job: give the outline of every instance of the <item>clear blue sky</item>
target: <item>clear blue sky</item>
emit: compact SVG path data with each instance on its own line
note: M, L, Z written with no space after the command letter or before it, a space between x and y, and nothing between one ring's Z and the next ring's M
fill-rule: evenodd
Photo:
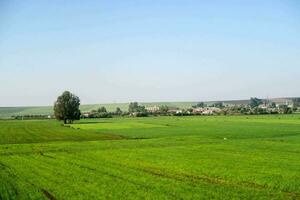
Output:
M265 97L300 96L300 0L286 0L278 1L274 0L228 1L173 0L107 1L82 1L28 0L24 1L2 0L0 4L0 106L31 105L52 105L58 95L66 89L78 94L84 104L93 103L138 101L192 101L248 98L252 96Z

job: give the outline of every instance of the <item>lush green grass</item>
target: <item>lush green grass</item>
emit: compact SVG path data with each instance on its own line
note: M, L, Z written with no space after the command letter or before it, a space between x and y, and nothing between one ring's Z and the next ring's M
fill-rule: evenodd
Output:
M178 199L300 199L300 115L276 116L230 116L208 117L179 117L123 118L80 121L70 127L65 127L54 121L0 121L0 128L1 143L0 148L0 199Z
M60 123L54 120L23 120L25 121L0 120L0 144L10 144L33 143L43 142L62 141L88 141L108 139L121 139L124 138L119 136L108 134L99 134L97 130L89 131L85 131L73 128L69 128L65 127Z

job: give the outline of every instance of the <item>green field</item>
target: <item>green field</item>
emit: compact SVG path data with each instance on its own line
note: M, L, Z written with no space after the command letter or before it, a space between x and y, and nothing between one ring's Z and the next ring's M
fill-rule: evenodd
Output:
M267 116L210 116L176 117L121 118L86 120L81 120L70 126L62 126L60 122L52 120L26 121L0 120L0 199L109 199L288 199L300 199L300 115L269 115Z

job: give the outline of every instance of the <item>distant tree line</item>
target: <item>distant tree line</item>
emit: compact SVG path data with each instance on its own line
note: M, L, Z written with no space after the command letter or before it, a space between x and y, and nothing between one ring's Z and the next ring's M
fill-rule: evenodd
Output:
M107 109L103 106L96 110L93 110L89 112L85 113L82 114L82 118L110 118L114 116L126 116L143 117L148 116L149 113L148 112L145 107L146 106L139 105L138 102L131 102L128 107L128 111L122 111L118 106L115 111L111 112L107 111Z
M250 99L249 104L231 105L225 104L221 101L208 104L209 103L200 102L187 109L182 109L166 106L168 105L160 105L159 107L147 108L143 105L141 105L137 102L131 102L128 107L128 111L122 111L118 106L114 112L109 112L104 106L86 113L81 113L79 109L80 103L80 99L75 95L66 90L62 95L58 97L54 105L54 115L56 119L64 121L64 123L73 123L73 121L82 118L109 118L117 116L125 116L140 117L166 115L180 116L199 115L233 115L240 114L244 115L261 114L290 114L299 110L300 104L300 98L296 98L292 99L293 106L285 104L278 105L274 102L253 97ZM19 119L21 118L39 117L44 118L44 115L38 116L31 116L14 116Z
M296 110L300 107L300 98L294 98L292 99L293 105L293 109Z
M103 106L101 107L96 110L91 110L90 112L84 113L81 115L81 118L110 118L114 116L121 116L128 115L128 112L123 112L118 106L114 112L108 112L106 108Z
M131 116L139 117L143 117L148 116L148 112L145 107L146 106L139 105L138 102L131 102L129 105L128 111Z
M54 118L50 115L31 115L25 114L27 115L15 115L11 116L11 118L19 120L23 120L34 119L49 119Z

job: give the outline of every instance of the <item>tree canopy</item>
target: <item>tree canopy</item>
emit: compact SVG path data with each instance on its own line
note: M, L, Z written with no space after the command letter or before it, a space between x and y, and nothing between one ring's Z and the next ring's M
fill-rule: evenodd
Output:
M250 101L250 107L253 108L257 107L262 104L263 104L263 100L255 97L253 98L251 98Z
M161 112L165 112L165 113L169 111L169 107L166 105L161 105L159 108L160 113Z
M220 108L224 108L224 103L222 102L216 102L212 104L212 107Z
M118 107L117 107L115 112L117 115L121 115L122 114L122 110Z
M129 106L128 110L130 114L134 114L135 116L140 117L147 116L148 114L146 109L145 106L139 105L138 102L131 102L129 105Z
M99 113L106 113L107 111L105 107L103 106L101 107L97 110Z
M293 107L298 108L296 107L300 107L300 98L294 98L292 99L293 105Z
M79 120L80 118L81 113L79 109L80 103L80 98L68 91L64 91L62 95L57 98L57 100L54 104L54 112L56 119L61 120L63 120L65 124L67 123L71 123L75 120Z
M203 102L198 102L197 104L192 106L194 108L202 108L206 107L206 104Z

